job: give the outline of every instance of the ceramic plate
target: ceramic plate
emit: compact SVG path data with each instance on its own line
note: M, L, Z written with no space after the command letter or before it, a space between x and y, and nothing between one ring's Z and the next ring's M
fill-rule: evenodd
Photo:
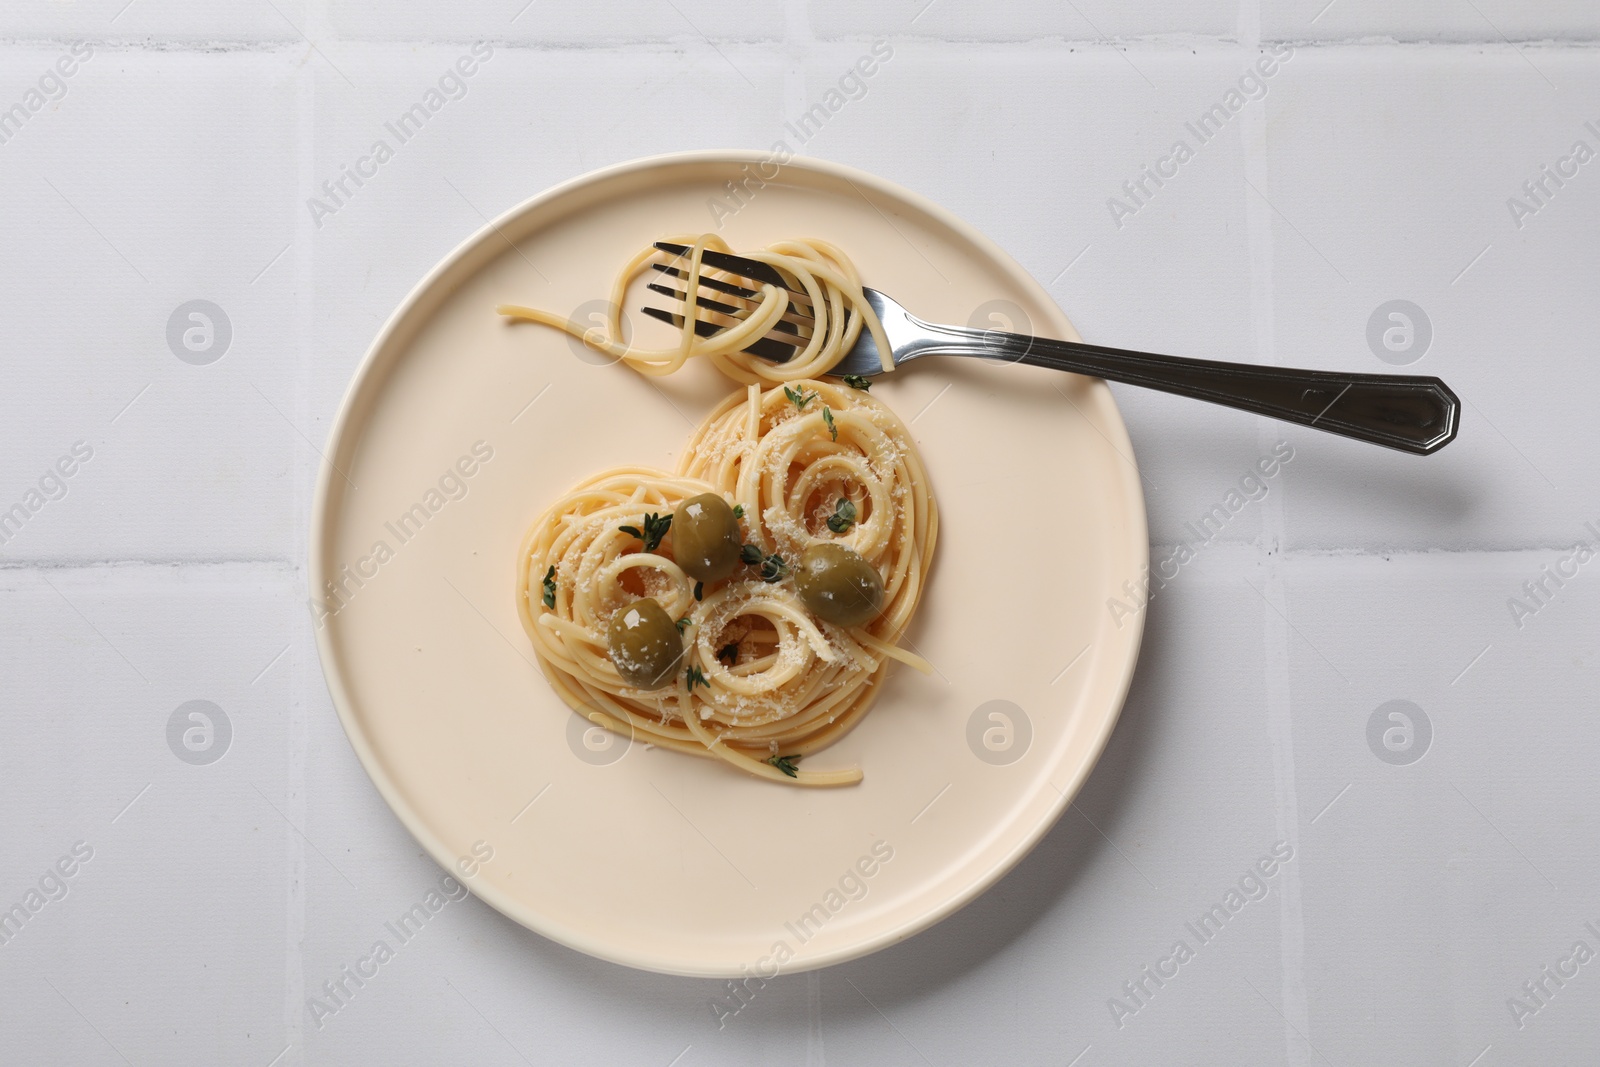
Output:
M666 379L641 377L540 326L505 324L493 309L507 300L589 318L629 255L663 234L716 230L736 249L793 236L826 238L848 252L866 280L929 320L1009 327L1076 340L1076 331L1040 285L987 238L920 196L863 172L815 160L792 160L779 169L754 152L703 152L632 161L575 179L526 201L466 240L417 285L378 335L344 398L317 491L310 554L318 643L332 698L355 750L388 804L434 858L505 915L564 945L629 966L698 977L800 971L859 957L924 930L992 885L1042 837L1078 790L1110 735L1135 668L1142 618L1114 618L1106 603L1147 565L1147 528L1133 452L1111 394L1102 381L976 360L929 359L873 384L918 439L941 514L936 561L908 642L937 668L931 677L897 666L865 721L812 765L860 764L866 780L857 787L812 791L755 780L721 764L633 744L593 730L554 695L536 666L514 610L515 552L525 528L550 501L588 473L623 464L671 469L692 425L736 385L699 366ZM640 314L630 303L641 342L659 325Z

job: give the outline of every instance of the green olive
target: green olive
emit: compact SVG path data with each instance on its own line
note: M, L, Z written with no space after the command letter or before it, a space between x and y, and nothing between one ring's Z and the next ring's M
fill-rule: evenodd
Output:
M684 572L697 581L706 582L720 580L731 574L740 562L741 543L738 522L731 507L716 493L707 493L687 499L679 505L673 517L672 532L674 558Z
M885 588L877 570L855 551L839 543L826 541L812 545L803 551L794 574L796 586L803 601L809 610L823 620L845 627L859 626L877 616L881 608Z
M613 663L624 682L641 689L658 689L672 682L683 657L683 640L676 625L656 600L645 598L633 602L614 614L609 629L609 647Z

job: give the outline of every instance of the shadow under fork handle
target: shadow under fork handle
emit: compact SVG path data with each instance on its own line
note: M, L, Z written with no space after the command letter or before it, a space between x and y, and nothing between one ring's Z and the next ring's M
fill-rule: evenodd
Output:
M1090 375L1232 407L1418 455L1433 454L1456 437L1460 407L1456 394L1437 377L1381 374L1350 374L1174 357L1008 333L929 325L930 332L950 334L948 342L931 339L917 346L916 357L935 354L979 355L992 359Z

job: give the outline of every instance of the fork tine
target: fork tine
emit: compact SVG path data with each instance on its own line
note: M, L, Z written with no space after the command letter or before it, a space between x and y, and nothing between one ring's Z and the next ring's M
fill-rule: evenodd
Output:
M745 346L744 350L767 360L780 363L789 361L794 355L795 347L768 337L761 337ZM646 315L682 328L684 324L684 316L646 305L642 310ZM697 319L694 323L695 334L702 337L711 337L723 331L725 327L709 321Z
M754 260L709 250L701 250L701 262L718 269L760 282L771 284L793 292L793 288L774 267ZM691 250L689 246L667 242L654 242L655 248L680 257L688 254Z
M701 296L696 298L696 304L700 307L726 315L738 318L742 309L714 300L708 297ZM687 299L687 294L669 286L658 283L651 283L646 287L652 291L683 301Z
M747 318L749 309L737 307L701 296L696 298L696 304L701 307L737 319ZM666 285L651 283L646 287L650 290L682 301L686 299L685 293ZM799 336L801 332L798 324L781 319L773 325L772 329Z
M759 300L760 292L711 278L703 276L699 280L700 284L715 291L749 300ZM656 263L651 265L654 270L682 280L687 280L688 272L667 263Z
M805 293L795 293L789 300L789 309L784 314L784 321L808 328L816 321L816 315L811 314L811 301ZM737 297L743 301L759 302L763 295L740 285L732 285L721 278L710 278L703 274L699 278L702 288ZM687 282L691 272L664 262L654 262L649 265L665 275Z

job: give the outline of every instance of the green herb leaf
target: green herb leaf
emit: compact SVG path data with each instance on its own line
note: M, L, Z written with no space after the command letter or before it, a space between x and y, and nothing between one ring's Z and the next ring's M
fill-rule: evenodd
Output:
M785 396L796 406L797 410L803 411L806 406L811 400L815 399L818 394L814 393L807 394L785 385L784 390Z
M736 504L733 508L733 513L736 519L743 519L745 512L742 504Z
M694 600L701 601L703 593L703 582L696 581L693 591Z
M649 513L644 516L643 529L631 525L619 526L619 530L641 540L644 544L644 552L654 552L670 529L673 517L671 513L660 515Z
M760 575L762 581L768 583L777 583L789 573L789 566L779 554L773 554L768 556L761 562Z
M730 668L736 665L739 652L739 645L736 641L725 645L716 652L716 658L726 666Z
M763 558L760 547L753 544L744 544L741 549L740 558L745 564L760 567L759 575L763 581L770 583L779 581L789 573L789 567L782 557L776 553Z
M555 608L556 583L554 579L555 567L551 565L542 581L543 603L548 608Z
M858 514L856 506L846 498L840 498L836 506L835 513L827 519L827 527L836 534L843 534L855 523Z
M831 435L832 440L837 441L838 437L838 431L836 426L830 409L825 406L822 413L824 422Z
M843 381L851 388L864 391L870 390L871 384L869 379L860 375L851 374L843 376Z
M791 778L797 778L797 764L801 759L801 755L793 755L789 756L773 756L764 761Z
M696 683L710 689L710 684L700 667L696 665L688 668L687 673L688 687L691 693Z
M682 634L690 621L689 617L685 616L677 620L675 624L679 634Z
M645 545L646 551L654 551L669 531L673 520L673 515L669 513L658 516L654 515L647 515L645 521Z

